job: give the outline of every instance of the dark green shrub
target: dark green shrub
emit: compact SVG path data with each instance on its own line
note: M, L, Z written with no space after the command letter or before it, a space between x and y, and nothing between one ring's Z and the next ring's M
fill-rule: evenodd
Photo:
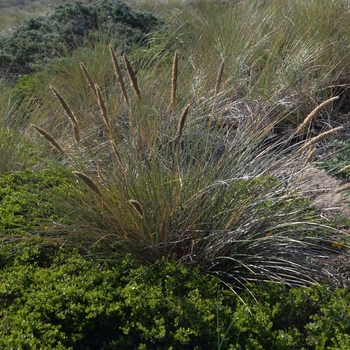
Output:
M85 259L75 251L70 253L60 249L48 250L23 244L0 246L1 271L0 278L0 347L28 349L39 348L62 349L259 349L348 349L350 345L349 335L350 330L349 313L350 294L345 290L331 290L326 286L305 287L289 290L280 284L265 284L250 286L250 292L242 292L239 296L224 288L217 279L203 274L197 269L164 260L150 267L139 266L127 257L123 259L115 258L106 261Z
M95 37L100 39L104 37L108 41L112 40L114 44L122 47L139 43L144 39L146 34L160 25L162 21L152 14L133 10L126 4L118 0L101 0L91 4L87 4L77 1L58 6L54 10L52 14L47 16L40 16L27 19L12 34L0 36L0 66L11 67L13 73L14 66L19 72L28 71L38 63L61 55L63 51L83 46L89 42Z
M350 324L349 319L350 295L348 291L343 289L332 290L326 286L318 286L304 287L288 290L282 285L266 284L253 287L251 291L254 298L245 295L245 299L252 313L249 317L241 318L240 324L241 328L246 330L240 337L240 343L245 345L241 348L282 349L348 349L350 345ZM247 346L247 344L256 344L256 347ZM270 337L273 333L274 338Z
M39 253L37 249L24 249L24 253L2 271L0 296L1 304L0 347L28 348L95 349L101 348L110 349L156 348L160 349L179 348L186 349L216 347L216 313L223 297L217 297L218 281L201 275L198 270L188 268L174 263L164 262L150 268L134 266L129 259L101 262L85 260L75 253L67 255L59 251L51 255L52 267L36 265L35 260ZM229 320L227 311L221 322ZM35 256L31 262L30 255Z

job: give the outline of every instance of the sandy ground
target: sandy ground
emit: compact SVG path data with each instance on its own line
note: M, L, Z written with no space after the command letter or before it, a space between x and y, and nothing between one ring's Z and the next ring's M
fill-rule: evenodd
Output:
M318 169L312 165L300 174L301 180L301 184L299 190L300 194L309 198L310 198L316 208L319 209L326 218L330 218L336 214L341 213L350 216L350 208L348 204L350 200L344 189L347 183L344 181L331 177L323 170Z
M314 207L319 211L319 215L326 221L330 221L337 215L341 214L350 218L350 209L349 205L350 199L343 187L349 184L344 181L331 177L323 170L317 169L315 166L311 165L300 173L300 183L297 190L300 194L309 198L312 202ZM317 265L323 269L329 276L333 284L338 287L345 288L350 288L350 251L343 249L342 242L339 242L339 254L330 252L329 256L317 259ZM350 235L350 228L346 226L340 227L345 233Z

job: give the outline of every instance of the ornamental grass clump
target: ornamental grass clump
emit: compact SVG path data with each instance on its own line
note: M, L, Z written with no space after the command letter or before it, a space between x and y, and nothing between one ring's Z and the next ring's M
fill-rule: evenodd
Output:
M219 69L213 97L212 89L206 97L200 96L189 101L179 98L177 80L179 76L177 51L174 56L172 73L168 83L152 74L145 76L139 66L137 80L131 60L124 57L131 84L128 88L124 82L123 72L116 55L110 47L113 65L119 85L104 90L93 82L85 66L81 67L91 89L91 98L99 108L89 109L99 114L100 124L95 129L88 129L90 119L78 123L82 136L79 148L67 147L61 161L72 168L72 172L89 191L73 200L68 198L65 206L71 205L71 215L76 224L58 229L67 231L72 239L79 239L104 254L129 254L139 263L152 264L164 257L175 255L178 260L200 267L204 272L217 274L228 284L239 284L255 280L277 280L292 285L309 283L321 279L324 272L317 266L317 259L328 254L336 254L340 251L332 247L330 233L333 237L340 233L336 230L313 221L315 215L307 200L299 197L293 190L295 181L293 171L281 177L281 169L301 157L297 150L304 145L289 142L296 132L270 142L269 135L280 119L267 113L230 119L226 117L232 100L232 91L218 91L225 64L218 62ZM147 85L143 87L142 99L139 87L140 81ZM117 102L111 107L112 96Z

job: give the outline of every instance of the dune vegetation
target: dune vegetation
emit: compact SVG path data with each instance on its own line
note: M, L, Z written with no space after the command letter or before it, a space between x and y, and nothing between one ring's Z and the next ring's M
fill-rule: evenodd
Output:
M323 167L332 175L342 178L343 187L334 190L334 196L346 192L349 169L348 119L349 115L350 35L347 23L350 7L348 0L294 1L133 1L69 2L30 17L8 31L8 23L0 36L0 249L2 275L0 283L0 345L9 348L96 349L302 349L347 349L350 344L348 277L350 272L348 208L316 207L308 194L319 189L317 179L309 179L310 169Z

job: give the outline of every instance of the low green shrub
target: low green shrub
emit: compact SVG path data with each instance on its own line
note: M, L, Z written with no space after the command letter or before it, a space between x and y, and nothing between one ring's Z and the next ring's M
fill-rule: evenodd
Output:
M35 90L41 87L42 83L38 77L39 76L24 75L16 81L16 83L12 91L12 93L19 97L23 96L24 95L33 94L33 90Z
M350 142L347 140L334 140L331 145L332 156L324 159L318 162L318 166L324 169L331 174L337 177L344 179L349 180L350 176L350 169L346 168L349 164L350 156Z
M350 345L350 331L349 312L350 294L345 290L329 290L327 286L314 286L288 290L280 284L249 285L250 290L236 294L223 287L218 279L202 274L198 268L193 268L168 260L163 260L149 267L136 265L129 257L111 259L107 261L84 259L76 250L70 253L62 249L48 250L19 243L16 247L16 254L8 257L9 245L0 246L0 257L3 263L0 278L0 347L28 349L37 348L64 349L270 349L348 349Z

